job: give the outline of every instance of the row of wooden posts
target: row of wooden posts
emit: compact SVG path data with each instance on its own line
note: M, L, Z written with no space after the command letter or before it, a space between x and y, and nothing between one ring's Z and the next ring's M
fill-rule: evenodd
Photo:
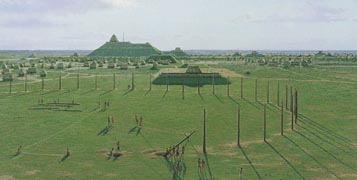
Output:
M291 130L294 130L294 124L298 124L298 91L295 89L294 95L291 90L291 99L290 108L289 112L291 113ZM237 145L240 149L241 147L241 110L238 106L237 113ZM202 145L203 143L203 150L202 148L203 153L207 153L206 144L206 109L204 109L203 112L203 140ZM266 144L267 141L266 139L267 137L267 119L266 112L267 104L264 105L263 122L263 140ZM280 121L281 119L280 126L280 132L281 136L284 136L284 108L283 101L281 101L281 105L280 108L281 112Z
M241 77L240 82L240 96L243 100L244 96L243 88L244 86L244 79L245 78ZM267 97L266 101L269 105L270 103L270 83L268 80L267 85L267 93L266 97ZM279 106L283 106L283 103L280 104L280 83L278 83L277 94L277 105ZM62 77L63 76L59 75L58 80L58 89L61 90L63 89L63 82ZM255 82L255 101L258 101L258 79L256 79ZM135 90L135 78L134 73L132 73L131 84L131 90ZM288 109L288 85L285 86L286 90L285 105L286 109ZM114 72L113 77L113 89L116 89L117 81L116 75ZM185 87L184 85L185 83L183 79L182 84L182 97L184 100L185 96ZM26 93L28 90L27 80L27 76L25 76L24 83L24 89ZM42 77L41 88L42 91L46 90L45 89L45 79L46 78ZM152 74L148 77L150 78L149 83L149 91L153 90L152 89ZM215 83L214 78L213 76L212 85L212 94L215 94ZM201 95L200 84L199 79L197 82L197 93ZM78 73L77 76L77 89L80 89L80 77ZM96 74L95 79L95 89L98 89L98 77ZM230 96L230 84L227 84L227 96ZM11 95L12 91L12 81L10 81L9 88L9 92ZM169 91L169 81L166 81L166 91ZM291 86L290 89L291 95L293 91L292 87ZM290 102L292 103L293 101L293 96L291 96L291 98ZM292 108L292 104L291 103L290 105L290 109ZM295 93L297 94L297 92L295 89Z

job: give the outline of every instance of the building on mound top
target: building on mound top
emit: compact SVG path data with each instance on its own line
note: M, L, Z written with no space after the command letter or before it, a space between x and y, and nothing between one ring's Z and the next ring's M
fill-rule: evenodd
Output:
M148 57L152 55L157 55L161 54L161 51L151 45L152 44L146 43L138 43L124 42L120 42L116 36L117 35L112 35L109 42L107 42L103 45L89 54L88 56L91 57L144 57Z

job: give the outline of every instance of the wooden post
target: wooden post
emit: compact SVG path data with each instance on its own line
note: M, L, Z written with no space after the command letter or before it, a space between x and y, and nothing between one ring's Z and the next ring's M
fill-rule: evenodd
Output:
M97 75L96 73L95 80L95 90L97 90Z
M281 112L281 136L285 135L284 134L283 130L284 131L283 129L284 127L283 128L284 124L284 114L283 107L284 105L282 101Z
M44 90L44 77L42 77L42 88L41 86L43 92Z
M240 133L241 135L240 126L240 107L238 107L237 116L237 122L238 120L237 124L238 128L237 126L238 130L237 134L238 132L237 136L238 134L238 140L237 144L239 148L241 148L240 141Z
M298 114L298 92L295 88L295 124L297 124Z
M197 91L199 95L200 93L200 82L198 78L197 80Z
M80 87L79 77L79 73L77 73L77 89L81 88Z
M264 142L268 142L266 140L266 105L264 105Z
M293 113L293 93L292 86L290 86L290 112Z
M280 104L280 84L278 81L277 94L277 104L278 108L280 106L279 102Z
M285 107L287 111L288 109L288 87L286 84L286 92L285 103Z
M9 83L9 94L12 94L12 80L10 80Z
M269 98L270 92L269 93L270 88L270 83L268 79L267 88L267 104L271 103L270 102L270 96Z
M116 87L116 75L117 74L113 73L113 88L115 91Z
M256 78L255 83L255 99L256 103L258 100L257 96L258 92L258 81Z
M27 73L25 76L25 92L27 92Z
M59 77L59 90L62 90L62 79L60 74Z
M169 86L168 79L166 79L166 91L170 90L169 89Z
M230 96L230 83L228 83L227 86L227 96ZM228 78L228 82L230 80L229 76Z
M214 76L213 74L212 81L212 93L214 96L215 92L215 81Z
M134 84L135 86L134 81L134 73L132 73L132 83L131 90L134 90Z
M291 110L291 129L294 130L294 116L293 101L293 94L291 94L291 104L290 102L291 108L290 106Z
M184 90L185 92L184 85L184 79L182 82L182 99L184 99Z
M241 77L241 98L242 100L244 96L243 93L243 77Z
M204 108L204 112L203 125L203 153L206 154L207 153L206 150L206 111Z
M149 91L151 91L152 87L152 75L150 73L149 78Z

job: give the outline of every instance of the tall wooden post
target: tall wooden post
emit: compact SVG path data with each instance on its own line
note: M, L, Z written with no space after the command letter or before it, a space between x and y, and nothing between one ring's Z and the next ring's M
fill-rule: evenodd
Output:
M42 87L41 88L43 92L44 90L44 77L42 77Z
M280 101L280 84L278 81L277 94L277 106L280 106L280 103L279 105Z
M182 99L184 99L184 90L185 92L184 83L184 79L182 82Z
M256 103L258 100L257 96L258 94L258 81L256 78L255 83L255 99Z
M288 109L288 87L286 84L286 89L285 87L286 91L285 103L285 107L287 111Z
M62 90L62 79L60 74L59 77L59 90Z
M295 88L295 122L297 125L298 113L298 92Z
M166 79L166 91L170 90L169 89L169 86L168 79Z
M206 154L207 153L206 150L206 111L204 108L204 112L203 125L203 153Z
M293 94L291 94L291 99L290 97L291 101L291 104L290 102L291 108L290 106L291 110L291 129L294 130L294 116L293 101Z
M283 130L284 126L284 114L283 107L284 105L282 100L281 113L281 134L283 137L284 133L283 131L285 130Z
M293 93L292 86L290 86L290 112L293 113Z
M81 88L80 87L79 77L79 73L77 73L77 89Z
M25 92L27 92L27 73L25 76Z
M134 90L135 87L133 86L135 86L134 81L134 73L132 73L132 83L131 90Z
M239 148L241 147L240 142L240 133L241 135L240 126L240 107L238 107L237 116L237 122L238 120L237 124L238 132L237 131L238 135L237 133L238 137L238 141L237 144Z
M116 87L116 75L117 74L113 73L113 88L115 91Z
M230 96L230 83L228 83L227 86L227 96ZM228 80L229 82L229 78L228 76Z
M241 98L242 100L244 96L243 93L243 77L241 77Z
M98 75L96 73L95 80L95 89L96 91L98 87L97 86L97 81Z
M215 79L213 74L212 81L212 93L214 96L215 92Z
M269 94L270 96L270 90L269 92L270 88L270 83L268 79L267 88L267 103L268 105L270 103L270 99Z
M197 79L197 93L200 94L200 81L201 80Z
M150 73L149 78L149 91L151 91L152 87L152 75Z
M268 142L266 140L266 105L264 105L264 142Z
M9 83L9 94L12 94L12 80L10 80Z

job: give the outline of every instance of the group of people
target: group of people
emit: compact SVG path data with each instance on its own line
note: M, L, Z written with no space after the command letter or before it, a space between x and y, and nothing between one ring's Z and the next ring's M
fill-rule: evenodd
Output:
M198 167L199 173L203 173L205 169L206 164L205 163L204 159L198 158Z
M175 145L177 146L173 146L166 149L165 157L167 158L168 162L170 162L170 169L173 174L173 179L182 179L182 176L184 176L185 168L186 167L184 163L185 146Z
M121 150L120 146L120 142L118 141L116 145L116 148L112 148L108 155L109 157L107 158L115 157L116 158L120 156L120 148Z
M185 146L181 146L181 149L180 146L173 146L175 147L170 147L166 149L166 151L165 155L168 159L169 158L176 156L176 158L180 156L180 155L183 156L185 152Z
M109 101L105 101L104 103L104 107L102 109L103 111L107 109L107 107L108 109L110 104ZM101 108L101 103L99 100L96 108L97 109Z
M142 127L143 123L143 118L141 115L139 119L137 115L135 115L136 126L138 127Z

